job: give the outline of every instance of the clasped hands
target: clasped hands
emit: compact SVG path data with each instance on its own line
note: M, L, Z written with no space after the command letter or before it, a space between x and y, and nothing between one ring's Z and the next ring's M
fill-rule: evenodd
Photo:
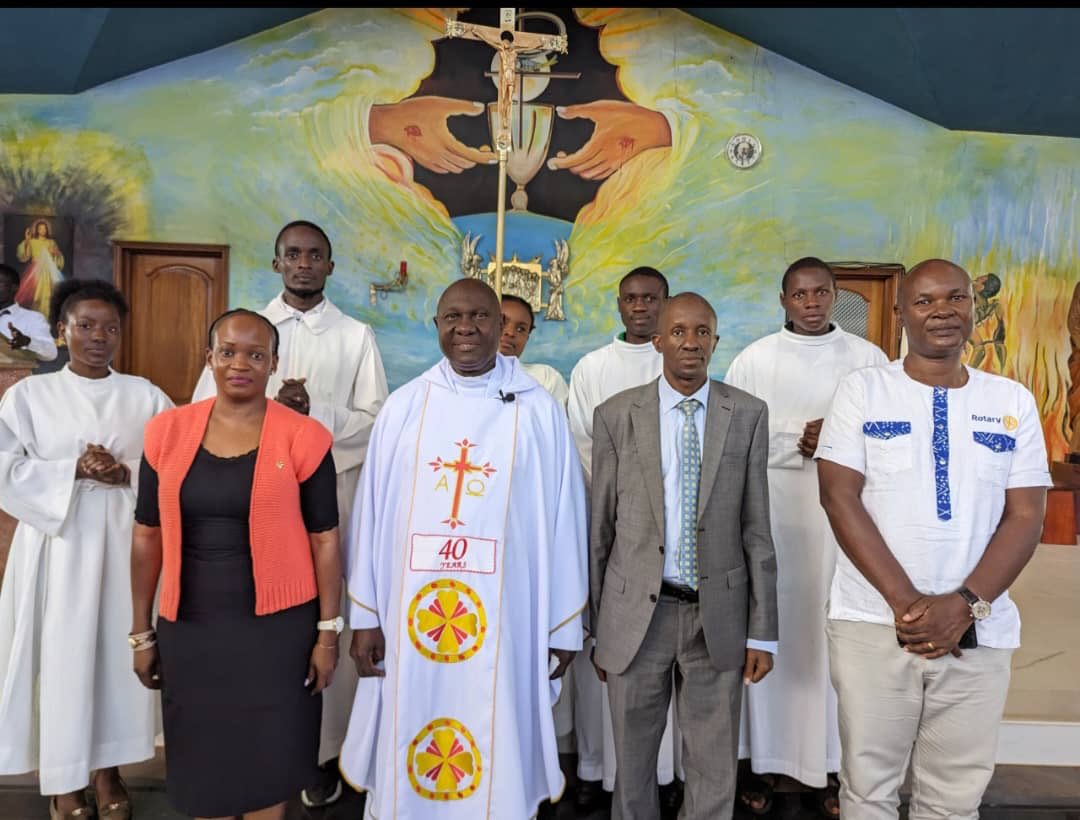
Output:
M797 448L801 455L807 458L813 458L816 451L823 422L823 418L813 420L809 421L805 424L803 434L797 443Z
M310 411L310 398L305 386L306 378L284 379L275 400L304 415L308 415Z
M920 595L903 610L894 610L896 634L905 651L919 655L927 659L937 659L949 653L958 658L962 655L958 643L973 621L970 605L958 594L954 592L940 595Z
M130 484L131 476L129 468L121 462L117 462L112 454L104 446L90 443L76 463L76 479L90 479L106 484L118 486Z
M18 350L28 346L32 341L30 337L22 332L9 321L8 327L12 334L8 342L9 347L13 350Z

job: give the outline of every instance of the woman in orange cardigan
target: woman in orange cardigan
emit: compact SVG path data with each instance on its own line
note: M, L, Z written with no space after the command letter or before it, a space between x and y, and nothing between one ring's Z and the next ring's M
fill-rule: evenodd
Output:
M319 779L316 768L322 690L329 684L338 659L339 610L342 570L338 543L336 485L330 434L319 423L265 397L267 382L277 363L277 331L262 315L238 309L220 316L210 328L207 362L214 375L218 397L159 414L146 426L132 549L133 627L131 635L135 672L146 687L161 688L167 758L167 787L171 802L185 814L206 818L242 816L248 820L282 820L287 799ZM153 600L160 579L157 631L152 626Z

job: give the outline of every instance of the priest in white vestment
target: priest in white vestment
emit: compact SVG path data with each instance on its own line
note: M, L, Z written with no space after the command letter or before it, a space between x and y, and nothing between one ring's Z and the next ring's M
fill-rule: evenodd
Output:
M570 427L585 471L586 489L591 481L592 435L593 414L597 406L618 393L658 378L662 371L662 357L652 344L661 305L668 294L667 278L651 267L638 267L626 274L619 284L618 307L624 330L607 345L585 355L572 370L568 408ZM577 658L570 672L573 688L573 713L578 755L579 809L589 811L597 806L596 782L602 781L604 791L613 792L616 769L614 738L605 686L601 684L588 657ZM658 781L663 787L672 783L680 769L681 749L672 705L660 748L657 771ZM668 809L675 807L666 799L662 801Z
M502 331L498 350L504 356L520 358L525 349L535 325L535 318L532 306L525 300L515 295L503 294L502 299ZM519 361L523 370L540 384L561 405L565 408L567 404L569 389L565 380L557 370L549 365L541 363L527 363Z
M61 814L86 805L83 793L94 770L111 770L94 782L102 807L124 795L113 767L153 758L157 696L143 687L133 673L131 650L125 638L131 625L130 554L137 478L145 423L173 404L163 392L145 379L112 371L108 366L120 339L122 297L109 284L91 280L69 280L57 288L66 316L61 325L72 361L60 371L27 378L11 386L0 400L0 508L18 520L0 594L0 776L38 770L42 794L56 796Z
M279 334L279 366L268 382L267 395L321 422L333 436L333 456L337 474L337 495L340 520L347 523L374 420L388 394L386 377L372 328L345 314L324 296L325 283L334 270L331 242L320 227L300 220L284 226L275 242L274 270L282 275L283 291L259 312L273 323ZM323 692L323 717L319 759L322 764L337 758L347 727L356 681L350 664L342 664L330 687ZM334 802L341 794L335 765L327 767L328 782L301 795L304 804L314 808ZM199 401L216 393L210 368L204 368L191 401ZM339 639L347 646L348 627Z
M753 773L784 774L818 790L826 787L829 774L839 771L840 751L835 693L830 682L825 631L825 606L836 558L836 543L819 502L817 472L812 457L821 423L840 380L852 370L888 362L883 350L831 323L836 291L834 274L825 262L810 256L793 263L783 277L780 299L789 320L780 331L753 342L735 358L723 380L764 400L769 405L770 437L768 471L772 533L778 564L779 645L772 674L745 692L739 755L750 759ZM768 800L772 784L767 781L744 784L739 793L756 809ZM821 797L831 803L826 812L838 810L834 786L833 793Z
M368 789L368 812L374 817L461 820L534 817L542 800L560 798L565 782L559 763L551 709L564 672L582 642L581 614L587 599L587 538L582 474L562 408L511 358L497 354L501 321L499 300L485 283L467 278L450 286L440 300L436 322L445 359L392 394L375 424L349 530L348 585L354 631L351 652L361 676L340 766L353 787Z

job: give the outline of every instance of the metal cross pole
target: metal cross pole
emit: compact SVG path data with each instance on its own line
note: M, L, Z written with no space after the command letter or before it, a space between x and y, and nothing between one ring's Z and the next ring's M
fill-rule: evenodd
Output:
M465 23L450 19L446 19L446 35L481 41L496 49L499 56L498 102L499 126L495 141L499 165L496 246L495 290L500 299L502 295L502 281L507 163L512 146L511 118L513 101L518 84L517 55L550 52L567 53L567 36L514 31L514 9L501 9L501 28Z

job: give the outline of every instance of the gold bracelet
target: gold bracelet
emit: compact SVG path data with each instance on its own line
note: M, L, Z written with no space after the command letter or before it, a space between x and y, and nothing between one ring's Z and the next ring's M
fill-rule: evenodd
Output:
M338 644L331 645L327 645L320 643L322 642L317 642L317 646L327 649L338 649Z
M142 643L136 646L133 646L133 651L137 652L149 649L154 647L158 644L156 640L151 640L151 641Z
M147 648L156 644L156 632L152 630L146 632L128 635L128 642L131 649L136 650Z

